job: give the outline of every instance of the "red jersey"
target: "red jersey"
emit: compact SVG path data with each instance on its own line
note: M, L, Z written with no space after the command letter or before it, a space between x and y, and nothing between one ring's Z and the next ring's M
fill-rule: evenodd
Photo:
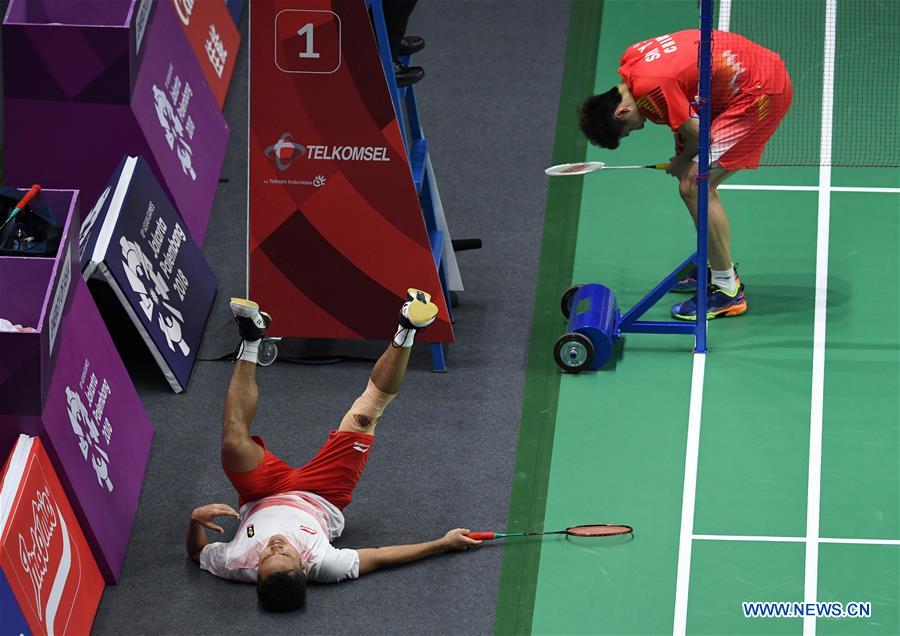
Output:
M627 85L642 115L657 124L667 124L675 132L695 113L692 106L697 99L699 75L698 68L698 50L700 31L695 29L663 35L634 44L622 54L619 74ZM713 32L712 95L711 108L713 118L727 109L738 94L780 94L789 83L783 62L777 54L737 34L717 30Z

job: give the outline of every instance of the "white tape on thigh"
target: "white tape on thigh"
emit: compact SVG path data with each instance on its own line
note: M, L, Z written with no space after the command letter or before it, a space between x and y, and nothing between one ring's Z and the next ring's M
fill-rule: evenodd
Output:
M364 393L356 400L342 420L342 425L346 423L356 424L356 420L352 417L355 415L361 415L370 419L372 423L380 417L388 405L396 396L396 394L389 394L378 389L370 378Z

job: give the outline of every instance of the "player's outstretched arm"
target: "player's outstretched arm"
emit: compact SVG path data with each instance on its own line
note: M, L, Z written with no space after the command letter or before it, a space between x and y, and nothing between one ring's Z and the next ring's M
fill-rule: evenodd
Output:
M423 543L363 549L358 550L360 562L359 572L360 576L378 569L397 566L451 551L462 551L478 545L483 542L464 536L471 531L467 529L458 528L449 531L441 538Z
M212 521L218 516L229 516L240 519L240 514L227 504L209 504L194 509L192 512L186 538L186 551L192 560L199 562L201 552L208 542L205 530L207 528L223 534L225 529Z

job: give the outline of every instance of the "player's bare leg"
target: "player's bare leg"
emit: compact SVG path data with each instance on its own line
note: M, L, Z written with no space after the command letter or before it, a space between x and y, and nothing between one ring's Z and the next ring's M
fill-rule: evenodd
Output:
M342 420L339 430L374 434L376 422L390 402L399 392L403 382L416 332L423 329L435 320L438 310L428 293L410 288L407 302L401 308L399 325L393 339L374 366L365 392L356 400Z
M710 170L708 197L708 260L711 272L707 306L707 318L737 316L746 312L748 306L745 298L743 285L738 278L733 264L730 247L730 225L718 193L718 186L734 172L713 166ZM679 192L689 211L696 226L698 215L698 193L696 179L697 164L692 164L691 168L685 173L679 183ZM686 301L678 303L672 307L672 315L676 318L684 320L696 320L697 301L696 296Z
M257 304L249 300L232 298L230 306L239 328L242 341L225 399L221 456L222 466L227 470L237 472L246 472L254 469L263 458L264 450L250 438L250 427L255 414L259 398L259 390L256 380L256 370L259 345L271 320L267 313L260 312Z
M716 270L726 270L732 267L733 263L731 256L730 241L730 225L718 192L718 186L726 179L737 171L727 171L720 168L714 168L710 170L708 205L708 258L711 269ZM695 175L694 171L690 177L681 180L679 184L679 192L693 219L696 227L698 215L698 196Z

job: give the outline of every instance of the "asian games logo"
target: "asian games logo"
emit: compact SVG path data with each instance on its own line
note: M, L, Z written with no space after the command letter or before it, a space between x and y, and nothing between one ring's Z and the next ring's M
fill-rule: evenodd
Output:
M283 172L287 170L294 159L306 153L306 147L301 144L294 143L290 132L284 132L276 142L265 149L265 156L270 159L274 159L274 161L279 170Z
M182 325L185 319L181 312L170 303L170 288L162 276L157 273L150 259L146 256L138 243L128 240L123 236L119 238L122 251L122 264L132 290L139 296L139 305L148 320L152 321L156 314L159 326L170 350L175 351L175 344L186 358L192 350L184 340Z
M69 420L83 457L96 474L98 484L111 493L114 489L109 470L110 458L109 451L113 427L104 413L107 400L111 392L111 387L105 378L101 381L95 373L88 374L90 362L85 359L79 386L74 389L70 386L65 387L66 402ZM82 398L83 391L88 405Z

